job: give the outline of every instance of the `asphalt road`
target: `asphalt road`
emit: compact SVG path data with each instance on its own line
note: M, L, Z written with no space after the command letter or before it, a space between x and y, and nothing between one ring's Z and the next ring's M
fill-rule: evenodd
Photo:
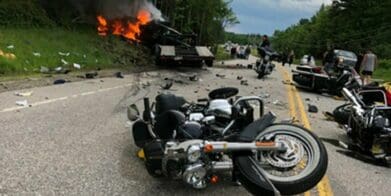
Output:
M290 104L287 93L287 85L282 83L284 72L290 72L289 68L280 68L264 80L257 80L255 71L246 69L222 69L216 68L205 70L169 70L127 75L124 79L110 78L84 81L55 86L28 89L21 92L34 91L31 97L16 97L14 91L0 93L0 194L11 195L32 194L37 195L239 195L249 194L241 187L234 186L227 175L219 184L211 186L204 190L194 190L181 183L150 177L144 167L143 162L134 156L138 149L132 140L126 116L126 106L132 103L142 104L142 98L148 96L153 99L158 93L163 91L160 86L166 77L177 80L169 92L182 95L189 100L206 97L209 91L219 87L231 86L240 88L240 95L256 95L265 96L266 110L275 112L281 121L290 118ZM331 111L342 102L326 96L299 91L306 110L306 102L319 106L320 113L307 115L313 131L323 139L329 154L329 168L327 174L330 186L326 191L316 187L305 195L320 195L331 192L335 195L389 195L388 188L391 184L391 169L363 161L343 151L340 147L334 146L335 141L346 139L344 132L333 122L325 121L321 111ZM24 107L15 106L15 102L27 99L30 106ZM242 85L236 76L241 76L248 82L248 86ZM199 81L190 81L187 77L198 74ZM224 74L224 78L215 76Z

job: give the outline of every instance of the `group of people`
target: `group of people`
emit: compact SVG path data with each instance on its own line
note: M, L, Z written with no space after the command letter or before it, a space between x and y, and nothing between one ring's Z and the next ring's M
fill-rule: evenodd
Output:
M251 53L251 47L249 46L238 46L240 47L232 46L230 50L231 58L237 58L248 59Z

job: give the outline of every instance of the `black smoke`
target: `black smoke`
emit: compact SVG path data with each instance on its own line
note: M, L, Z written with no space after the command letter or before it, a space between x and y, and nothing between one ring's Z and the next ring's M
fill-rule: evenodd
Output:
M158 20L162 19L161 12L150 2L146 0L55 0L57 1L49 0L40 0L40 3L44 8L49 16L57 21L66 20L79 21L89 23L94 23L97 15L102 15L108 19L121 18L136 18L137 14L140 9L145 9L152 13L153 18Z

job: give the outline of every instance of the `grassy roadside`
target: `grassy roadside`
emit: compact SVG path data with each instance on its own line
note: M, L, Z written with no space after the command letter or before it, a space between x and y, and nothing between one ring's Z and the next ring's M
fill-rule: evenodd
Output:
M149 64L149 53L142 48L129 44L117 37L99 37L94 28L85 28L81 30L68 30L58 27L50 28L0 28L0 49L5 53L15 54L16 59L9 59L0 56L0 77L5 77L25 75L33 75L38 73L42 65L51 69L61 66L65 68L72 68L74 63L80 64L83 70L96 69L97 67L104 68L112 68L137 65Z

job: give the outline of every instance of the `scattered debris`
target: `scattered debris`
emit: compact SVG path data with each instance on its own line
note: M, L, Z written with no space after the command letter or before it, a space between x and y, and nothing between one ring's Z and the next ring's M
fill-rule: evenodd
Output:
M166 80L164 85L161 85L161 88L165 90L169 90L173 85L173 81L171 80Z
M73 67L77 69L81 69L81 65L76 63L73 63Z
M33 56L37 57L41 57L41 54L38 52L33 52Z
M186 83L181 80L174 80L175 83L181 84L185 84Z
M273 105L280 106L284 106L286 105L282 102L278 100L274 100L276 101L273 101Z
M62 79L57 79L59 80L55 80L53 84L56 85L65 84L66 82L66 80Z
M237 76L237 80L242 80L243 78L243 76Z
M151 83L149 82L145 82L141 84L143 88L145 88L151 86Z
M304 99L309 102L312 100L309 98Z
M342 96L334 96L333 98L336 100L344 100L346 99Z
M324 117L325 115L326 120L331 121L335 121L335 118L333 114L329 112L323 112Z
M189 80L192 81L198 81L199 79L197 75L196 74L194 75L189 77Z
M242 80L241 83L241 85L248 86L249 85L247 80Z
M225 75L217 74L216 73L216 77L225 78L226 76Z
M54 69L57 73L61 72L63 69L63 67L58 67Z
M118 72L114 75L118 78L124 79L124 77L122 73L123 72Z
M11 45L7 46L7 49L14 49L16 47L14 45Z
M42 73L49 73L50 70L48 70L50 69L44 66L41 66L40 71Z
M270 97L271 95L267 93L262 93L259 97L263 99L271 98Z
M57 53L61 56L65 56L67 57L71 54L69 52L67 53L59 52Z
M318 109L317 106L309 104L308 103L309 110L308 108L308 112L313 113L318 113Z
M61 61L64 65L68 65L69 63L63 59L61 59Z
M293 85L293 84L290 80L286 80L281 82L284 84L287 85Z
M15 92L16 97L17 96L24 97L28 97L32 95L34 93L31 91L29 92Z
M27 107L28 105L28 104L27 100L22 100L24 101L16 101L16 105L18 106Z
M98 77L98 73L96 72L89 72L91 73L86 73L85 76L85 78L90 79L94 79L97 75Z
M248 64L247 67L249 69L253 69L253 65L252 64Z

